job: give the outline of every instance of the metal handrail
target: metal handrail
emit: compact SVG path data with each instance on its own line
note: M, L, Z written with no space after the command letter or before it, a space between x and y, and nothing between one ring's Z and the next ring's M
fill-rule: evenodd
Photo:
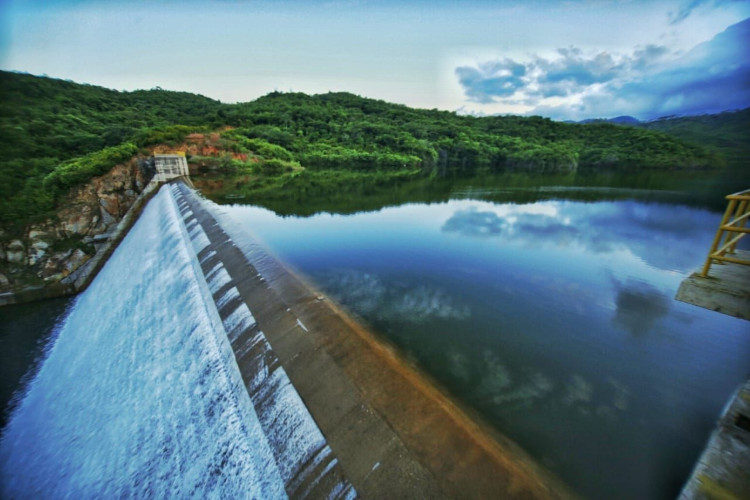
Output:
M701 277L707 277L711 266L714 261L721 263L728 262L745 265L750 265L750 260L737 257L736 252L737 244L746 234L750 233L750 228L745 227L750 215L750 189L727 195L728 205L718 229L701 273ZM736 236L731 233L738 233Z

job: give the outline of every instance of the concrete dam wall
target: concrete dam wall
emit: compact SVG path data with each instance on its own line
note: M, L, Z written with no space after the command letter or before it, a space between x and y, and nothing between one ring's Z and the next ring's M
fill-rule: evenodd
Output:
M78 297L37 375L13 413L0 444L0 475L3 497L118 496L185 496L329 498L375 497L380 498L570 498L567 488L526 456L516 446L466 414L419 371L403 361L398 353L277 262L265 249L183 183L179 181L161 188L92 285Z

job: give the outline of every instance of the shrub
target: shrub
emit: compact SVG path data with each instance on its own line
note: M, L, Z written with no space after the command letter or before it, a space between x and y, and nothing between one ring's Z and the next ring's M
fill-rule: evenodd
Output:
M130 142L121 145L107 148L81 157L70 160L60 165L44 177L43 182L44 189L53 193L57 193L68 190L77 185L84 183L93 177L104 174L117 164L125 162L138 153L138 147Z
M133 142L139 146L143 147L158 144L162 144L175 145L184 141L189 134L197 132L204 132L208 130L206 127L193 127L181 125L172 125L168 126L141 129L133 138Z
M264 160L260 165L261 172L267 175L278 175L284 173L288 173L300 168L299 163L286 161L277 159L271 159L267 160Z

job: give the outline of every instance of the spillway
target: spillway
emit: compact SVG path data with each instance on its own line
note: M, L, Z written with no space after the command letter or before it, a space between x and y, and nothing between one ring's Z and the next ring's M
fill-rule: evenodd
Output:
M11 416L0 441L0 496L10 498L108 497L309 498L423 498L490 497L556 499L571 497L569 490L514 444L469 415L401 355L269 255L258 241L181 181L162 187L88 289L77 298L45 359Z
M205 274L200 267L213 257L204 233L189 216L174 187L165 187L157 194L90 287L80 295L61 327L47 356L9 420L0 442L0 486L3 498L178 497L279 498L287 496L354 497L356 492L342 474L334 455L282 368L278 366L251 312L231 288L215 300L215 293L229 282L220 262L211 263L213 271ZM241 335L247 337L255 374L251 388L242 379L230 341Z

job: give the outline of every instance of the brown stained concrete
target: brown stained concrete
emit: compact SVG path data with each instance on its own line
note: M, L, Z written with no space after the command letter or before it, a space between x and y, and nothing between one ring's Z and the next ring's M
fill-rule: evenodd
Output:
M495 498L550 499L574 498L574 494L560 481L538 465L517 446L451 400L429 377L407 362L396 349L363 327L344 311L280 264L258 243L253 242L239 250L218 224L205 203L193 191L182 186L182 190L192 210L220 257L283 367L338 459L339 464L360 496L376 498Z

